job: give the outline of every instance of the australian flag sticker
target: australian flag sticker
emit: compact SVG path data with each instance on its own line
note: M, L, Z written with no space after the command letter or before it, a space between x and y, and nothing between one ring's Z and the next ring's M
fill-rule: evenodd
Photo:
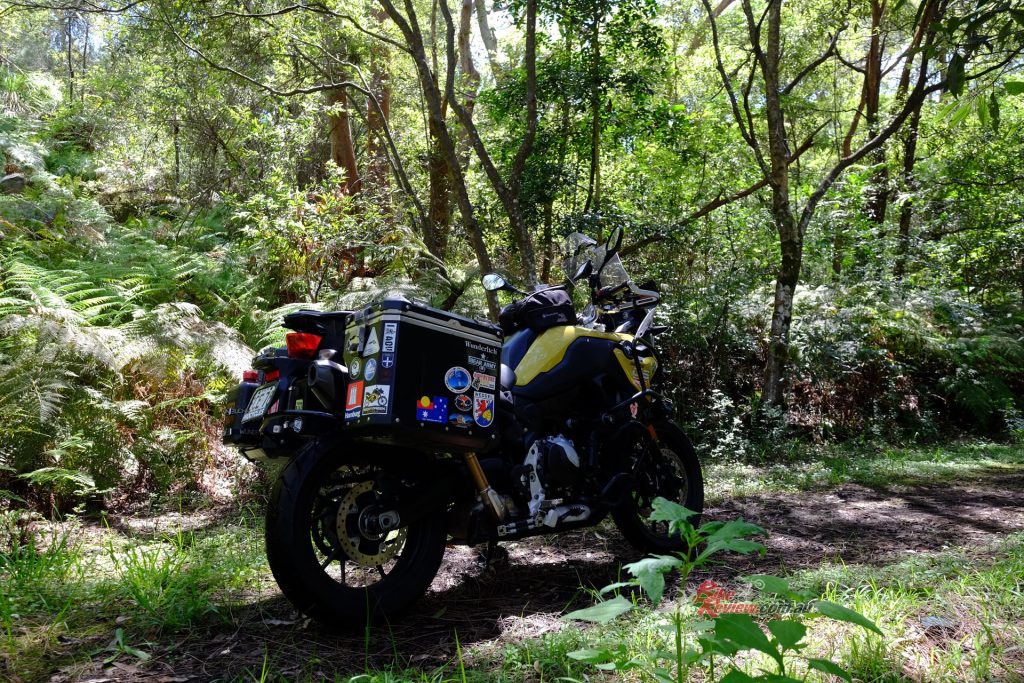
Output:
M424 422L430 422L447 424L448 419L448 399L444 397L432 396L434 397L423 396L416 402L416 420Z

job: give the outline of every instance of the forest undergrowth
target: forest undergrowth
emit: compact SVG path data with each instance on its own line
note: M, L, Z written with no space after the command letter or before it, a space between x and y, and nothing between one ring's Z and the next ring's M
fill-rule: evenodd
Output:
M641 609L616 622L583 627L560 618L572 608L591 605L598 588L617 579L633 554L612 527L563 534L554 542L535 539L508 544L510 565L482 571L471 550L450 548L445 566L423 603L392 624L343 632L321 630L298 615L280 595L266 567L259 506L217 505L198 510L130 515L82 515L57 523L42 521L6 527L0 575L0 669L8 680L315 681L585 680L640 680L641 670L606 673L568 654L607 646L621 651L625 661L656 649L668 635L658 626L675 600L692 601L697 584L710 581L739 594L732 601L752 600L739 577L746 574L777 574L795 589L851 608L878 624L882 637L849 625L810 619L807 656L832 658L859 680L1016 680L1024 655L1024 584L1024 507L1016 494L1024 477L1024 452L1021 448L969 443L955 449L908 449L854 457L841 451L830 452L829 476L810 484L803 476L783 480L769 469L757 490L720 478L708 518L745 519L769 528L765 557L737 556L695 572L684 587L669 578L663 607L652 610L638 593L634 597ZM740 660L740 669L753 674L765 662L756 657ZM839 494L850 516L828 516ZM708 680L707 668L693 667L690 680Z

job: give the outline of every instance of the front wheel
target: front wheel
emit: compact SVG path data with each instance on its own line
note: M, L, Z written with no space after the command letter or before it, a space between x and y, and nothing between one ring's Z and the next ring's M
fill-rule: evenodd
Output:
M652 511L654 498L663 497L698 513L688 521L698 527L703 509L704 492L701 466L691 442L679 428L669 423L655 425L657 440L647 437L636 438L629 446L627 467L634 473L637 483L631 499L612 512L613 519L626 540L640 551L651 553L664 553L686 550L686 542L677 534L670 534L667 522L652 522L648 519Z
M443 509L385 532L376 532L366 524L378 512L392 507L398 494L420 484L401 471L392 471L380 466L347 465L311 444L281 473L268 506L266 525L266 551L271 570L283 593L298 610L322 624L346 628L360 628L370 622L389 617L409 607L426 591L441 565L446 541L445 519Z

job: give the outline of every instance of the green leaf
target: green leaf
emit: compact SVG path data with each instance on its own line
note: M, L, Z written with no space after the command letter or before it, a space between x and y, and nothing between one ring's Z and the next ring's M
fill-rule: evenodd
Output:
M979 122L983 127L987 127L989 123L990 117L989 113L988 102L985 97L978 97L976 100L976 112L978 116Z
M610 584L604 587L599 591L599 595L603 595L621 588L627 587L631 587L637 585L635 581L627 581L623 582L618 582Z
M627 564L624 568L635 577L642 590L647 594L652 603L659 604L663 596L665 583L664 574L681 566L683 562L678 557L661 555L648 557L634 563Z
M605 649L600 650L588 649L583 649L574 651L568 653L567 656L572 659L592 664L597 664L609 661L613 655L609 650Z
M606 623L633 609L633 603L622 595L597 604L591 607L571 612L563 616L563 619L585 621L597 623Z
M701 528L701 531L705 533L712 531L707 536L707 542L709 543L720 540L739 538L750 536L768 536L768 532L760 526L738 519L722 523L718 522L708 524ZM715 527L710 530L709 527Z
M670 532L679 532L685 529L693 529L688 520L700 513L690 510L679 504L668 500L662 497L656 497L652 503L652 511L649 519L652 521L662 521L669 522L670 528Z
M749 575L738 577L743 581L749 583L756 589L763 592L777 594L787 594L791 591L788 582L781 578L770 575Z
M819 600L814 603L814 608L821 614L827 617L837 620L852 623L884 636L884 633L871 621L857 612L845 607L829 601Z
M781 663L781 656L778 650L748 614L723 614L716 619L715 633L717 637L733 643L743 649L753 649L767 654Z
M958 97L963 93L965 81L965 62L963 56L959 53L954 53L950 60L947 71L947 84L949 89L952 94Z
M1024 94L1024 81L1005 81L1005 88L1008 94L1013 95L1019 95Z
M782 596L795 601L805 601L812 597L808 594L793 591L786 580L770 575L751 575L739 577L741 580L751 584L754 588L764 593L768 593Z
M749 675L737 669L733 669L720 679L719 683L752 683L756 680Z
M950 119L949 124L954 127L958 125L966 119L970 115L973 110L970 102L965 101L958 107Z
M763 556L766 554L766 549L762 544L742 539L728 539L717 541L712 543L708 543L704 550L697 558L698 563L702 562L713 555L723 551L730 551L745 554L756 552Z
M784 651L787 650L797 650L801 648L799 644L807 632L807 628L800 622L793 620L773 620L768 622L767 627Z
M807 660L810 668L830 674L841 678L849 682L853 681L851 675L846 671L834 663L828 660L813 658Z

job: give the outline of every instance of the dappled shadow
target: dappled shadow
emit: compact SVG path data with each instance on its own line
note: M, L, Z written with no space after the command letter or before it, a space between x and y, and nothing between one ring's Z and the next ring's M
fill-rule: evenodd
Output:
M621 578L620 565L639 557L614 532L587 530L558 535L553 539L534 539L510 544L509 566L484 570L476 565L476 551L468 548L449 548L445 564L429 593L399 620L366 629L356 624L351 631L329 630L303 619L276 590L233 614L236 627L230 631L189 638L189 644L173 662L165 660L176 673L188 672L205 681L258 668L266 656L278 673L317 677L317 672L357 672L369 669L414 666L427 669L449 663L457 657L456 637L462 652L508 639L537 637L562 628L561 614L567 609L591 604L586 588L600 588Z
M369 670L412 667L427 670L454 664L460 649L469 667L479 656L501 658L503 646L563 629L562 613L591 603L590 590L622 579L621 565L640 557L607 522L602 527L506 544L510 558L507 567L484 570L477 566L474 548L449 547L443 568L427 595L395 623L343 632L324 629L301 617L270 582L226 615L227 623L209 619L187 632L167 635L173 645L154 648L154 659L144 667L145 681L162 674L168 680L233 680L250 673L257 677L264 666L286 679L317 680ZM790 494L767 494L726 500L706 510L706 520L744 518L768 528L767 556L729 556L726 563L695 574L690 581L698 582L708 577L731 582L740 573L774 573L820 567L823 562L882 565L947 547L978 546L996 536L1024 529L1024 470L995 468L954 485L867 487L850 483L828 491ZM239 519L239 510L219 509L205 516L181 518L155 517L124 523L128 535L140 538L181 526L199 531ZM103 673L101 661L94 658L79 672ZM134 680L128 675L114 680Z
M981 543L993 536L1024 530L1024 472L994 468L984 476L975 476L963 483L912 487L898 486L871 488L855 484L846 484L826 492L762 495L726 501L708 511L708 515L720 518L742 517L763 526L772 533L767 542L768 556L761 562L767 566L790 569L813 568L829 560L882 566L912 554Z

